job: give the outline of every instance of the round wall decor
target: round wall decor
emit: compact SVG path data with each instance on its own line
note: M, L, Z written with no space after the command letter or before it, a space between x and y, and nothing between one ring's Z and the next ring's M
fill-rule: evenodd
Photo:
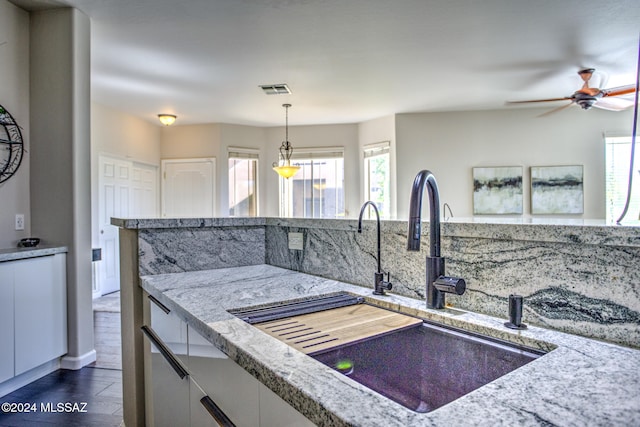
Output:
M15 174L21 163L24 150L22 135L19 127L10 113L0 104L0 183L5 181Z

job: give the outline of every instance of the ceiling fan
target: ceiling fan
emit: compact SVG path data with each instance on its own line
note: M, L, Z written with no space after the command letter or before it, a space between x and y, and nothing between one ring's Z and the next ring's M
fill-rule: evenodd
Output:
M586 68L578 71L578 73L584 82L582 87L571 95L559 98L555 98L507 102L507 105L561 101L570 101L569 103L545 113L542 116L556 112L576 104L583 109L587 110L593 107L614 111L622 111L634 105L633 101L619 97L626 95L633 94L636 90L635 85L629 85L606 89L592 88L589 86L589 82L595 70L594 68Z

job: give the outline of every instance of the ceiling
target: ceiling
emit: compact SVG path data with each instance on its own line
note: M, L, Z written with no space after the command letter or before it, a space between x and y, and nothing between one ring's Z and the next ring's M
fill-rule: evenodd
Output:
M636 0L585 1L581 0L209 0L11 0L15 4L28 10L71 5L91 17L91 44L92 100L155 123L158 112L177 114L177 124L228 123L264 126L283 125L284 117L283 103L290 103L289 124L356 123L397 113L492 109L505 108L504 101L569 96L582 85L576 71L584 66L598 69L591 86L612 87L635 83L640 27L640 3ZM287 83L293 92L289 95L264 95L259 84Z

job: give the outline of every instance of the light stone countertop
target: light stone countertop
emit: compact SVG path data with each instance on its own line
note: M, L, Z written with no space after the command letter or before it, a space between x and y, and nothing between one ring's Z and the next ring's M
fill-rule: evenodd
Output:
M37 247L24 247L16 248L0 249L0 262L8 261L12 261L33 258L44 256L53 255L60 253L64 253L68 252L68 248L64 246L39 246Z
M506 320L457 310L427 310L425 302L395 295L375 297L370 289L267 265L251 266L141 277L142 288L157 298L202 335L317 425L392 426L540 426L625 426L640 425L640 351L576 336L530 326L525 331L513 331L502 326ZM323 295L342 291L362 295L377 304L428 319L497 337L550 352L534 361L430 413L415 413L286 345L231 315L226 310Z

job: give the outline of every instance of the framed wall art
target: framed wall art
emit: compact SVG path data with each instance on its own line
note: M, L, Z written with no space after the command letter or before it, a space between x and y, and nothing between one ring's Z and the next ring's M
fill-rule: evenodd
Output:
M473 210L475 215L494 214L523 214L523 168L520 166L511 166L507 167L473 167Z
M541 166L531 167L531 208L532 214L584 214L583 165L570 165L568 166Z

